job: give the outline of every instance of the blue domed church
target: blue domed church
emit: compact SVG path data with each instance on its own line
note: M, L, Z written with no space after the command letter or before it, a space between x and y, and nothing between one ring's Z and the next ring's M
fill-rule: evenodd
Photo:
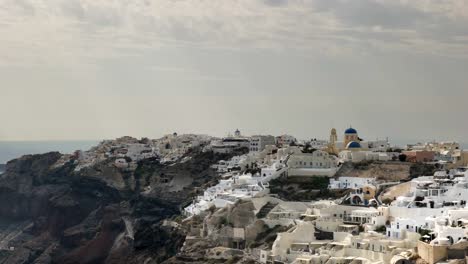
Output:
M345 130L344 139L343 143L344 142L343 146L347 149L352 149L354 150L361 149L360 138L359 139L358 134L357 130L351 127Z

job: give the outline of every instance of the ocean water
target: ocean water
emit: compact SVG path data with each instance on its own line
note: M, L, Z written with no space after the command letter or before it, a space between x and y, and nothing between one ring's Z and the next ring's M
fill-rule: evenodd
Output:
M87 141L0 141L0 164L4 164L8 161L28 154L40 154L54 151L58 151L62 153L71 153L77 150L86 150L98 144L100 142L97 140L93 141L89 140ZM0 170L1 172L1 165Z

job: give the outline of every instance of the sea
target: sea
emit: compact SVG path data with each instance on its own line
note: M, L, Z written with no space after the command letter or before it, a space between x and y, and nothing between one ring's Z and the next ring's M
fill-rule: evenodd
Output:
M71 153L77 150L87 150L96 145L101 141L97 140L88 140L84 141L77 140L73 141L0 141L0 164L5 164L10 160L29 154L40 154L50 152L57 151L64 154ZM4 167L0 165L0 172L1 174Z

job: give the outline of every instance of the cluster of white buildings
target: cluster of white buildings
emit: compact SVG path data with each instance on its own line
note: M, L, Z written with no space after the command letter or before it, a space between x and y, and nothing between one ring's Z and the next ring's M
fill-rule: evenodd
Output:
M211 143L210 148L216 153L231 153L236 150L240 150L244 149L250 152L261 152L268 146L276 146L279 142L274 136L268 135L256 135L248 137L242 135L238 128L234 133L234 135L229 135L226 137L219 139L213 139ZM296 141L288 137L284 137L284 141L281 141L281 145L285 145Z
M269 193L268 184L269 181L280 176L285 172L285 168L276 163L270 167L264 168L276 172L265 174L263 170L261 175L256 174L256 175L249 174L235 175L228 179L222 180L216 185L205 190L202 196L198 196L193 203L184 209L186 215L189 216L198 215L202 214L211 208L223 208L228 205L232 204L241 199L260 197L264 196Z
M301 145L294 136L284 135L278 137L268 136L258 136L244 137L238 129L234 134L221 139L215 139L211 141L210 148L216 153L231 153L237 149L249 149L249 153L241 156L236 156L229 160L223 160L213 166L221 175L222 181L217 185L205 190L204 195L198 196L190 206L185 209L185 213L190 216L202 213L213 206L219 208L232 203L240 199L258 197L268 193L268 181L283 175L290 177L313 177L318 176L333 177L339 169L339 164L345 161L328 149L330 145L325 141L314 139ZM352 204L366 204L375 197L375 189L368 195L361 189L367 185L375 185L375 179L361 179L348 177L336 181L331 178L330 189L339 189L356 188L356 192L350 197ZM366 152L368 156L374 155L378 158L368 158L366 159L388 160L382 157L382 153L376 151L388 146L388 141L364 142L370 150L360 152L352 151L356 156ZM357 133L354 129L347 129L345 136L345 140L352 150L352 142L359 140ZM334 142L334 148L344 143ZM244 172L249 169L254 170L253 174ZM304 146L308 145L307 152Z
M232 206L239 200L251 200L255 206L255 214L267 225L272 228L278 226L291 227L287 232L279 233L271 249L256 251L257 260L262 263L331 264L409 264L419 257L430 264L441 262L461 254L456 248L468 246L468 172L461 170L439 171L435 175L416 178L410 182L410 191L396 198L387 206L378 198L379 188L393 183L378 182L374 177L367 178L345 177L334 178L342 163L369 161L387 162L398 159L401 153L389 152L388 140L365 141L358 137L356 129L350 128L345 131L343 141L337 141L336 130L332 130L329 141L315 140L301 142L292 136L259 136L245 137L237 130L234 135L210 141L209 148L218 153L231 153L237 149L248 149L249 153L219 163L213 166L220 174L222 179L218 184L207 189L185 209L186 216L205 215L209 211ZM282 176L293 177L329 177L329 190L349 190L342 199L313 202L284 202L269 195L269 181ZM460 148L456 143L425 144L421 151L431 151L456 158ZM245 244L246 228L236 227L233 231L236 249ZM412 146L418 151L418 146Z
M257 216L261 208L271 205L261 220L270 227L281 226L287 227L292 226L287 232L279 233L270 250L255 250L257 260L262 263L345 264L353 263L400 264L413 263L415 259L420 258L430 264L439 263L462 254L458 248L468 247L468 172L463 169L436 172L434 176L424 176L412 180L410 190L400 197L394 197L394 201L389 205L385 205L378 199L378 189L387 183L378 182L375 178L342 177L329 179L329 190L352 189L341 199L306 203L302 202L285 202L268 195L268 181L283 175L308 177L319 176L333 176L343 161L342 153L371 153L381 155L380 150L365 150L361 147L357 150L344 149L336 156L323 149L315 149L308 152L294 144L281 148L269 144L261 152L253 151L246 155L235 157L229 161L222 161L217 166L219 172L229 176L207 190L185 209L188 216L200 214L211 208L220 208L234 204L239 200L253 200ZM237 174L248 168L259 168L256 174ZM379 160L384 161L388 159L368 157L360 160ZM237 233L243 234L247 231L236 227Z
M468 250L468 207L466 203L468 196L468 172L454 171L449 173L439 172L434 176L416 178L411 183L411 189L405 196L397 197L391 205L360 206L330 201L322 201L313 203L294 221L298 224L286 232L279 234L271 250L262 250L259 259L262 263L375 263L389 264L412 263L416 258L421 258L428 263L441 263L458 255L465 261L463 250ZM364 178L341 177L331 181L329 188L334 189L348 188L359 189L376 185L375 179Z
M125 168L132 169L136 168L136 164L139 160L156 156L156 151L150 139L143 139L139 140L132 137L125 136L114 140L104 140L98 145L86 151L76 151L73 156L77 165L74 171L79 171L84 168L92 166L108 159L115 159L115 166L119 168Z
M186 134L178 135L177 133L173 133L165 136L159 139L153 140L155 147L156 152L161 159L161 163L168 162L172 162L178 160L191 150L197 148L205 148L209 145L212 140L212 137L205 135Z
M330 140L326 141L314 139L307 142L301 142L289 134L276 137L267 135L243 136L238 129L234 134L220 139L199 135L179 135L175 133L156 140L138 139L127 137L104 141L88 151L77 151L74 155L68 156L59 163L74 160L77 171L110 158L118 169L134 170L141 159L158 158L162 163L182 161L187 153L196 148L220 154L245 153L220 162L212 166L221 176L219 182L203 191L184 211L186 216L205 215L210 211L232 206L241 200L251 200L255 206L255 214L267 225L272 228L278 226L291 227L287 232L279 233L271 249L257 252L258 262L265 263L327 264L406 264L420 258L431 264L446 260L461 253L456 248L466 244L468 249L468 171L463 168L437 172L433 175L412 179L408 193L394 198L390 204L384 205L378 198L379 188L391 183L377 182L376 178L334 177L343 162L375 161L384 162L398 159L399 153L388 152L389 146L388 140L363 141L352 127L345 131L343 141L338 141L335 128L331 131ZM349 190L342 199L313 202L285 202L269 195L269 182L282 176L293 177L330 177L328 188L332 191ZM454 163L464 161L465 157L458 144L453 142L431 143L409 146L409 151L417 152L413 157L417 161L426 157L418 152L433 152L438 159ZM234 231L239 248L247 231L237 226Z
M454 168L464 166L468 166L468 150L463 150L458 142L450 141L443 141L441 142L434 141L430 142L411 144L406 145L404 153L411 157L415 158L418 162L424 159L423 161L428 161L446 165L447 168Z
M414 255L414 250L417 246L418 240L417 235L406 239L393 239L382 233L369 230L376 225L384 225L388 215L384 209L344 205L340 205L330 201L320 201L311 204L299 218L295 220L297 224L285 233L279 233L271 249L261 251L259 261L263 263L378 263L409 263L410 257Z
M282 176L295 177L311 177L320 176L333 177L339 168L337 158L322 150L314 150L308 153L304 153L302 148L293 144L291 145L283 144L283 147L278 148L274 141L274 137L268 136L255 136L250 139L251 151L247 154L239 156L235 156L229 160L223 160L212 167L220 173L222 180L216 185L205 190L203 195L197 197L191 205L184 209L187 216L198 215L213 207L217 208L221 208L229 204L233 204L237 201L241 199L260 197L269 193L269 181ZM235 138L242 138L240 132L236 131ZM211 147L215 147L212 142ZM247 173L244 171L254 171ZM265 145L267 142L272 144Z
M448 206L464 206L468 200L468 172L463 172L459 170L451 170L448 174L444 171L438 172L433 176L425 176L416 178L411 181L411 185L410 192L405 196L396 197L394 204L401 207L416 208L442 208Z
M277 178L286 175L288 169L284 162L288 156L275 155L274 160L270 157L266 158L265 151L261 155L257 153L233 157L229 162L221 161L217 166L218 171L222 174L222 180L216 185L205 190L202 196L196 197L192 204L184 209L186 215L190 216L203 214L207 210L213 207L218 208L222 208L241 199L260 197L264 196L269 193L269 181ZM237 170L237 168L242 168L246 169L249 165L259 171L255 174L249 173L242 173L242 170ZM236 168L236 172L230 171L226 171L230 168Z
M105 140L96 146L86 151L77 151L72 155L64 155L57 165L61 165L73 159L76 165L75 171L79 171L84 168L89 167L104 161L111 159L117 168L127 170L132 170L136 169L138 161L158 157L162 163L176 161L185 156L186 153L195 148L207 146L211 141L211 137L203 135L193 135L189 134L183 135L178 135L174 133L161 138L152 140L146 138L138 139L126 136L112 140Z

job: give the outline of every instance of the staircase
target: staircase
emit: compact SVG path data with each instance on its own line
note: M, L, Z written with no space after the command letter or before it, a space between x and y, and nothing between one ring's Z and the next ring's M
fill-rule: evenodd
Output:
M259 211L256 216L259 219L266 217L271 210L278 205L275 203L267 202Z

